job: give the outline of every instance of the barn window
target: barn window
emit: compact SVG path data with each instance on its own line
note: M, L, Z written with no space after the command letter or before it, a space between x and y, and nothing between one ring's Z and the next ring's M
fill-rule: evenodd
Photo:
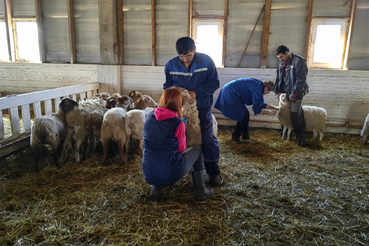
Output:
M204 53L210 56L213 60L216 66L218 67L222 66L223 39L223 20L193 20L193 38L195 42L197 52Z
M9 61L8 45L7 40L6 24L4 21L0 21L0 61Z
M15 57L16 61L40 62L38 35L37 23L36 23L35 19L13 19L14 36L15 46Z
M347 35L348 19L312 19L312 33L308 58L308 64L310 68L335 68L341 69L343 66L345 50L345 44Z

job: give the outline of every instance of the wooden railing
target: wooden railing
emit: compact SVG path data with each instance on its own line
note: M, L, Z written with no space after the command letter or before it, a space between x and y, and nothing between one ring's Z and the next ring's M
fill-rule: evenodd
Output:
M25 147L29 145L29 139L32 122L32 119L42 116L44 111L44 115L48 115L54 112L58 111L58 107L61 97L72 96L73 100L82 100L91 97L99 91L99 83L94 83L66 87L23 94L16 95L0 98L0 158L17 150ZM3 110L8 113L11 128L11 132L10 136L6 136L4 127ZM21 130L21 120L23 124L23 126ZM33 108L33 112L31 112L30 108Z

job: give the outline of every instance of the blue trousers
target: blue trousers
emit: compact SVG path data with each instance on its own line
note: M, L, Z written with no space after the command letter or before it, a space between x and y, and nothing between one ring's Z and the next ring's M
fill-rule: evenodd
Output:
M236 138L237 139L241 137L241 134L243 139L249 139L249 127L250 115L248 110L246 107L246 112L241 122L237 122L232 138Z
M212 118L211 107L206 109L199 109L199 115L202 137L202 147L204 158L205 169L209 175L220 174L218 163L219 159L219 143L217 138L213 134L213 122Z

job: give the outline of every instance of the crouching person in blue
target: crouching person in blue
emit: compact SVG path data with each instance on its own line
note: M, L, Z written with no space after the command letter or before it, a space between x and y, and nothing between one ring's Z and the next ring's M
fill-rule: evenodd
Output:
M144 142L144 148L142 164L143 171L146 182L151 185L149 194L153 198L159 198L162 185L173 184L181 179L192 169L192 177L195 189L196 200L202 201L213 195L213 189L205 187L203 168L204 170L204 160L202 150L197 147L191 147L185 151L186 147L185 125L183 119L183 113L182 111L183 101L181 93L176 88L168 88L163 93L160 100L160 106L156 108L153 112L149 114L145 121L143 134Z
M223 115L238 122L232 135L232 140L238 143L243 143L243 140L250 140L249 129L250 114L245 105L253 105L253 110L255 115L261 113L263 108L270 109L278 109L278 107L267 104L264 100L263 95L269 94L269 93L274 91L275 87L272 81L262 81L252 78L239 78L224 85L218 96L214 107L222 112ZM240 138L242 134L242 141Z
M213 125L211 109L213 102L213 94L218 89L220 84L216 68L212 59L205 54L197 53L194 41L189 37L182 37L176 41L176 48L178 56L170 60L165 67L165 82L163 86L164 89L172 86L176 86L184 88L188 91L191 97L192 98L188 101L193 104L197 99L197 107L199 114L202 138L202 148L204 156L204 161L206 170L210 177L210 185L214 187L222 185L223 181L218 165L219 157L219 145L218 140L213 134Z

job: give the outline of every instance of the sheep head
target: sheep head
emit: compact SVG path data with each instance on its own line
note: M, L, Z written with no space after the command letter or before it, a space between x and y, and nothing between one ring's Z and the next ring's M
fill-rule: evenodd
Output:
M130 110L134 108L134 102L132 98L128 96L122 96L118 98L117 99L117 107L121 107L125 109L126 111Z
M145 109L147 107L151 107L156 108L158 106L156 102L149 96L147 95L143 95L135 102L134 107L136 109Z
M133 90L135 91L131 91L129 94L129 97L131 97L135 103L141 96L142 98L142 93L136 90Z
M279 98L279 108L282 108L287 106L288 104L289 106L289 102L287 98L285 93L282 93Z
M59 109L63 111L65 113L71 110L75 107L79 105L77 102L67 97L65 98L64 98L60 101L59 105Z

